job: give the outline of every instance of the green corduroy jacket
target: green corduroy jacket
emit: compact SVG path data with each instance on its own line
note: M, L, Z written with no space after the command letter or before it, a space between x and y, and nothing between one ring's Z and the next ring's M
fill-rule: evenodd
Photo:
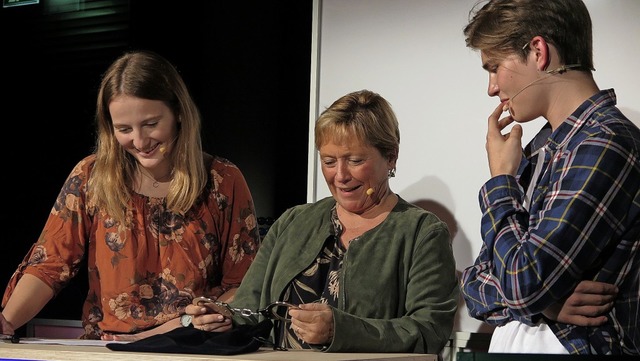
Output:
M403 352L436 354L441 352L451 335L459 294L455 263L447 225L432 214L399 198L399 202L381 224L364 234L355 242L351 243L345 255L341 274L338 307L333 308L334 336L331 344L323 349L328 352ZM270 228L232 303L233 307L258 309L278 300L293 279L313 262L321 250L327 238L332 235L331 210L336 202L331 196L315 203L296 206L285 211ZM247 323L246 318L234 317L234 323Z

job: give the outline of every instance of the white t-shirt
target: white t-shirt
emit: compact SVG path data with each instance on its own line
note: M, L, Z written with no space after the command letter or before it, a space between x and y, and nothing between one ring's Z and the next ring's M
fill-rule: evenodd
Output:
M518 321L512 321L502 326L497 327L493 332L488 352L491 353L527 353L550 354L568 354L568 352L545 322L541 321L535 326L529 326Z

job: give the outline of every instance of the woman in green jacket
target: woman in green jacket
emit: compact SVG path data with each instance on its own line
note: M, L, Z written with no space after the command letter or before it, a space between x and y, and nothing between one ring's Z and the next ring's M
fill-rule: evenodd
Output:
M287 309L289 320L275 322L272 341L281 348L316 348L331 352L389 352L440 353L451 335L459 292L454 259L447 226L433 214L409 203L390 190L389 178L395 176L400 137L397 119L388 102L378 94L364 90L342 96L322 113L315 125L315 142L320 156L322 171L332 195L315 203L296 206L284 212L270 228L231 305L236 308L256 310L277 301L300 306ZM218 314L197 314L205 309L190 306L186 311L195 313L192 322L195 327L215 331ZM260 321L237 314L233 318L234 324Z

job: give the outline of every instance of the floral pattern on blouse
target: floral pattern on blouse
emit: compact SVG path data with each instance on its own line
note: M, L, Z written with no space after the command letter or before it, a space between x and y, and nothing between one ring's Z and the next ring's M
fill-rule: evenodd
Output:
M82 318L85 331L83 338L99 338L104 333L134 333L155 327L179 316L195 296L217 297L229 289L239 286L259 247L259 235L253 202L247 183L239 169L226 159L205 155L205 163L209 166L210 182L194 206L184 215L175 214L168 210L164 198L155 198L133 193L127 217L132 225L121 231L113 219L87 200L87 181L96 157L91 155L78 163L65 182L39 238L11 278L4 295L3 305L7 302L19 279L25 274L36 276L58 293L77 273L81 264L86 264L88 268L89 290L83 307Z

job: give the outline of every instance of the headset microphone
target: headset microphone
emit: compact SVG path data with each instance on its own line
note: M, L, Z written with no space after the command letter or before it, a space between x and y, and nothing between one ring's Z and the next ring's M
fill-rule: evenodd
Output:
M366 194L369 196L371 196L374 192L375 190L373 188L369 188L366 190Z
M166 144L162 144L159 148L159 152L162 154L164 154L167 150L167 146L172 144L176 141L178 137L176 136L173 140Z
M523 91L534 84L551 76L557 74L562 74L571 69L580 67L580 64L573 64L569 65L563 65L557 68L552 70L546 71L546 75L535 80L531 82L518 91L515 95L511 96L509 100L503 107L503 112L509 111L510 113L510 108L509 103L513 101L513 99Z

